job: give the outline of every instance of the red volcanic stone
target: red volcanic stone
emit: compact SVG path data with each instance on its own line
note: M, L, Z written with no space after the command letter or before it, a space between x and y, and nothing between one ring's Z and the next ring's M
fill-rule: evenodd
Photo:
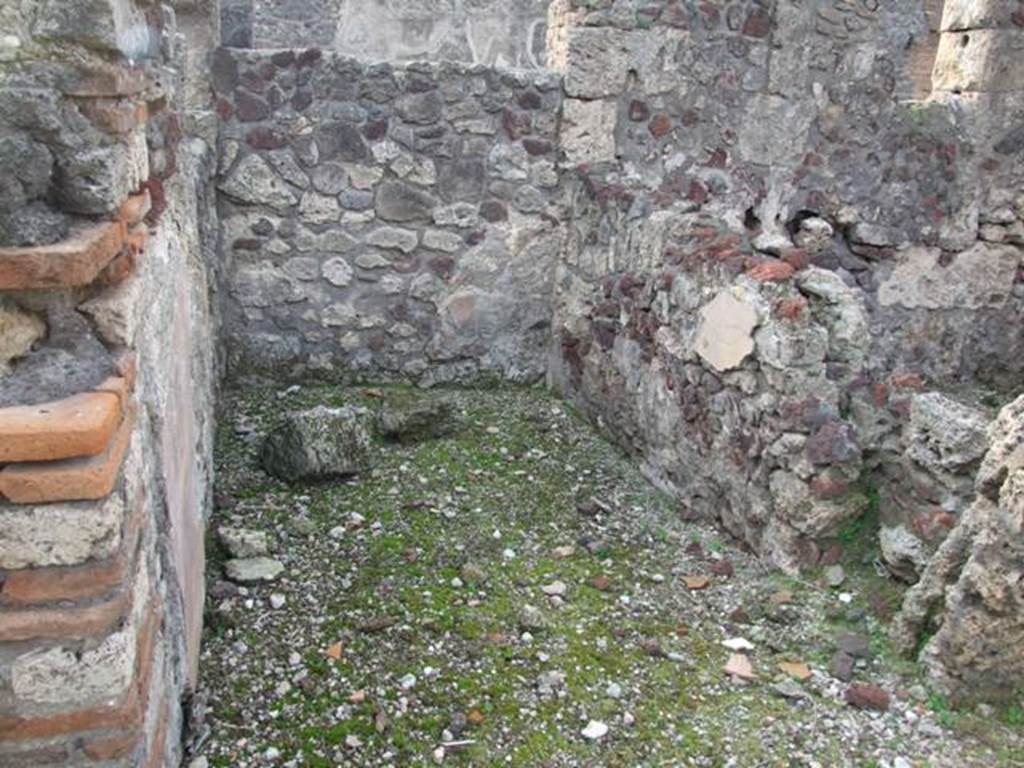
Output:
M530 156L540 156L548 154L554 149L552 143L546 140L531 138L525 138L522 143L524 148Z
M388 130L389 122L387 118L377 120L369 121L363 128L362 132L365 138L371 141L377 141L383 139L386 135Z
M861 709L873 709L879 711L888 711L890 704L890 697L888 693L876 685L867 683L855 683L848 688L845 695L846 700L851 706Z
M481 203L479 210L480 216L486 221L493 223L505 221L508 219L508 211L506 205L497 200L491 200Z
M855 460L860 457L860 449L857 443L853 426L834 420L822 424L807 441L805 448L809 460L816 465L825 465L841 463Z
M810 485L811 490L815 497L822 500L835 498L843 495L848 489L848 484L836 478L825 475L818 475L811 480Z
M766 261L748 270L747 274L753 279L759 282L782 282L789 279L796 271L792 265L783 261Z
M629 119L634 122L642 122L647 121L650 117L650 110L646 102L639 100L632 100L629 109Z
M782 299L776 303L774 308L776 315L784 319L791 320L797 320L802 318L807 307L807 301L801 297L793 298Z
M809 254L804 249L798 248L787 248L782 250L781 255L782 260L791 265L794 269L798 271L805 268L810 265L811 260Z
M322 51L316 48L312 48L306 50L299 54L296 61L299 67L305 67L313 65L322 58Z
M266 101L261 98L244 91L237 91L235 99L235 111L240 122L254 122L265 119L270 116L270 108Z
M455 265L455 260L448 256L439 256L427 262L429 267L437 276L443 280L448 280L453 273Z
M890 376L889 381L890 386L898 390L903 390L922 391L924 388L924 382L921 376L916 373L897 373Z
M766 37L770 34L772 26L772 21L770 12L767 8L756 7L752 9L747 18L742 29L742 34L746 36L760 38Z
M247 143L255 149L268 150L278 149L284 147L287 143L287 138L283 133L265 126L261 126L253 129L247 133L246 139Z
M692 180L689 187L688 196L687 194L688 199L698 204L702 204L706 202L709 196L708 189L703 183L698 180Z
M648 128L652 136L660 139L669 133L672 129L672 122L670 116L663 114L657 114L650 120Z
M271 61L276 67L283 68L290 66L295 63L296 57L295 52L291 50L285 50L272 54Z
M506 109L503 113L503 126L511 139L517 140L532 133L533 129L532 116L526 112L522 112Z

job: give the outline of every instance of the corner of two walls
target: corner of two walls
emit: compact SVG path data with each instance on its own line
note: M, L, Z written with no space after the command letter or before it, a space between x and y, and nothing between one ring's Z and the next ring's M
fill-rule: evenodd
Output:
M0 133L5 166L12 171L0 208L0 315L26 343L15 350L5 346L0 384L0 697L0 761L5 765L175 766L180 760L187 713L183 704L196 682L203 599L203 530L210 499L214 371L208 264L199 233L208 154L194 137L194 120L202 121L202 98L186 103L182 71L186 50L170 5L125 1L63 2L0 11L7 34L0 52ZM182 20L195 24L199 6L182 4Z

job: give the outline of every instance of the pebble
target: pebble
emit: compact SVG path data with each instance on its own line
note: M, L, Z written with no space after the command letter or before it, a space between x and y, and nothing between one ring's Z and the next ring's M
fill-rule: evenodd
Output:
M464 585L463 581L459 577L455 577L451 579L450 584L452 587L458 589L463 587Z
M617 683L613 682L609 683L606 689L606 694L609 698L616 699L621 698L622 694L622 687Z
M264 758L269 761L277 760L280 756L280 751L274 747L269 747L264 753Z
M542 592L549 596L564 596L567 592L567 585L563 582L557 581L541 587Z
M722 641L723 646L730 650L735 651L753 650L754 646L751 642L744 638L740 637L736 637Z
M274 593L269 597L269 602L272 609L277 610L283 607L286 603L286 599L285 595L278 593Z
M585 728L581 732L584 737L591 740L597 740L602 738L608 733L609 728L605 723L595 720L591 720Z
M417 682L416 676L412 674L407 674L400 679L399 683L400 687L404 690L409 690L415 686Z
M830 588L838 588L846 581L846 575L844 569L839 564L826 568L825 575L826 582Z
M344 538L346 531L345 526L336 526L329 531L328 535L333 539L338 540Z

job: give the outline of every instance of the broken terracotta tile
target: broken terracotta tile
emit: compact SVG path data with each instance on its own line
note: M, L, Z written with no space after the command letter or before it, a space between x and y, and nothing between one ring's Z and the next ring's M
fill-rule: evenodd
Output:
M96 225L80 231L60 243L46 246L18 248L0 248L0 290L46 289L84 286L93 283L104 269L121 251L126 239L126 229L123 222L117 221Z

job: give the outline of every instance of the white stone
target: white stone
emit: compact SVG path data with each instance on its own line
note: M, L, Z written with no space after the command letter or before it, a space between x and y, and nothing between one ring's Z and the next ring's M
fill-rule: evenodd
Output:
M226 575L230 580L241 583L252 583L272 581L279 577L284 570L283 564L276 560L264 557L233 559L226 562L224 567Z
M948 266L941 266L942 252L938 249L919 247L908 248L900 253L895 268L879 287L878 298L881 306L899 306L909 309L977 309L1003 306L1011 294L1017 270L1022 258L1020 249L1009 246L980 243L969 250L956 255Z
M340 221L342 210L340 205L335 197L307 191L303 196L299 206L299 213L303 222L317 225Z
M567 592L567 585L561 581L556 581L552 583L541 587L541 591L548 596L564 596Z
M349 285L353 278L353 269L344 258L338 257L334 257L325 262L322 267L322 273L324 278L331 284L338 287L345 287Z
M428 249L452 253L458 250L464 244L461 235L443 230L428 229L423 236L423 246Z
M617 121L617 104L614 100L604 101L584 101L569 99L564 103L562 144L570 165L609 162L616 160L615 130Z
M124 508L120 494L114 494L102 503L87 502L33 506L10 506L0 510L0 568L15 570L30 567L65 566L77 565L91 559L104 559L114 554L120 545Z
M0 376L3 375L12 361L27 354L35 343L46 335L46 325L39 316L25 311L12 302L0 297Z
M350 304L340 303L334 303L322 310L321 317L321 323L326 327L348 327L354 325L358 319L358 313Z
M368 234L365 239L366 243L380 248L400 250L404 253L409 253L416 249L418 242L418 236L416 232L395 227L384 227Z
M753 333L758 324L758 315L754 306L734 291L728 290L721 292L700 311L701 321L696 338L696 351L704 361L717 371L722 372L736 368L750 355L754 348Z
M267 206L279 210L288 208L299 202L295 196L259 155L251 154L244 158L225 181L220 184L219 189L230 197L242 203Z
M754 649L754 645L749 641L741 637L727 639L721 643L723 646L733 651L752 650Z
M585 728L581 732L584 737L591 740L598 740L607 735L609 728L605 723L599 721L591 720Z

